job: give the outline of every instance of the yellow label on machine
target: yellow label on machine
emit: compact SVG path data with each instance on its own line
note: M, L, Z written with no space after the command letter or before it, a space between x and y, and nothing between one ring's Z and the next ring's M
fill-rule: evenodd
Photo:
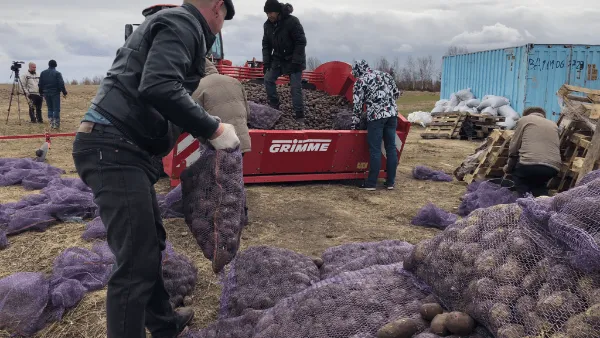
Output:
M368 162L358 162L357 167L357 169L363 170L367 168L368 166Z

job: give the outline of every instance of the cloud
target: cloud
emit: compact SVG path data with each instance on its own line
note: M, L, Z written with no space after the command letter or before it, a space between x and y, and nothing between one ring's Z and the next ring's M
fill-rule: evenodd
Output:
M499 48L503 46L507 47L525 44L531 40L531 36L527 38L516 29L497 22L495 25L489 26L483 26L480 31L464 32L457 35L450 40L450 44L464 46L470 50L479 50L483 48Z
M382 0L375 6L366 6L364 0L289 0L294 6L294 13L302 22L308 39L307 54L324 62L334 60L350 62L355 59L365 59L372 62L383 56L391 60L397 59L402 63L409 56L417 57L431 55L438 63L449 46L453 44L464 46L473 51L532 43L600 44L600 23L597 19L600 13L596 0L582 0L576 6L556 0L505 0L501 2L492 0L450 0L440 4L438 0L425 0L406 2ZM94 1L66 0L51 2L44 0L24 0L4 4L0 13L0 69L5 63L8 70L10 60L35 61L44 66L50 58L56 59L64 76L71 79L105 74L112 62L117 48L123 44L124 24L143 22L142 9L157 2L153 0L112 0ZM225 23L223 38L225 56L237 65L253 58L262 59L262 28L266 17L263 11L264 0L236 1L236 18Z

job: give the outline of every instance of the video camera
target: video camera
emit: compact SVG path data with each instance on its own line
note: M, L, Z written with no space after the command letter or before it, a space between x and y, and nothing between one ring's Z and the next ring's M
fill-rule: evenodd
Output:
M11 71L15 72L19 72L20 67L21 68L24 63L23 61L13 61L11 67Z

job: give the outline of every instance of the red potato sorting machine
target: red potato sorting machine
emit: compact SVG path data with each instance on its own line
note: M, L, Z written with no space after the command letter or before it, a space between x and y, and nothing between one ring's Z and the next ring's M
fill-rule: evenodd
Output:
M252 151L244 155L244 183L293 182L308 181L365 179L369 168L369 154L367 142L367 132L363 130L258 130L250 129ZM348 101L352 103L352 91L355 80L351 73L351 65L344 62L332 61L321 65L313 71L304 71L303 76L303 87L345 97ZM180 136L174 149L163 160L164 171L169 175L173 187L178 185L181 172L199 158L199 142L189 134L185 133ZM241 81L261 81L264 77L262 63L253 60L240 67L232 65L231 61L224 59L222 37L219 33L217 39L208 55L213 60L221 74L231 76ZM399 159L403 150L411 124L399 114L396 135L397 154ZM144 16L151 15L164 8L174 7L176 5L157 5L147 8L143 12ZM385 177L386 167L385 152L382 145L382 164L380 177ZM283 76L278 79L277 84L289 84L289 77ZM125 39L133 30L133 25L125 25Z

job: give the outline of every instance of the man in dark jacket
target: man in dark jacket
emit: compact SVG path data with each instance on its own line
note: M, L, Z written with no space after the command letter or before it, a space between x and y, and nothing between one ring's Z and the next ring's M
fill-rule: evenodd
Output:
M264 25L264 33L262 43L262 49L265 77L264 81L269 103L272 107L279 109L280 102L276 88L276 80L282 75L290 75L292 103L296 118L299 122L304 123L304 106L302 90L302 73L306 68L306 61L305 48L307 43L303 27L297 17L291 15L293 9L290 4L282 4L275 0L267 0L263 8L268 18Z
M154 337L175 337L182 332L193 317L193 311L187 307L174 310L162 279L161 252L165 249L166 233L162 223L154 186L160 174L151 161L153 156L163 157L173 148L182 130L206 139L217 149L235 148L240 144L232 125L220 123L193 100L190 94L195 90L204 74L206 56L226 20L232 19L235 11L231 0L185 0L183 6L161 10L147 18L128 38L117 54L78 130L73 146L73 159L79 176L92 189L100 216L107 229L107 242L116 259L115 269L108 283L107 298L107 337L112 338L145 338L145 326Z
M56 70L57 64L56 60L50 60L48 64L49 68L45 70L40 74L39 83L39 93L44 96L48 110L48 116L51 128L56 129L60 128L60 93L62 92L63 96L66 97L67 93L62 75L59 71Z

